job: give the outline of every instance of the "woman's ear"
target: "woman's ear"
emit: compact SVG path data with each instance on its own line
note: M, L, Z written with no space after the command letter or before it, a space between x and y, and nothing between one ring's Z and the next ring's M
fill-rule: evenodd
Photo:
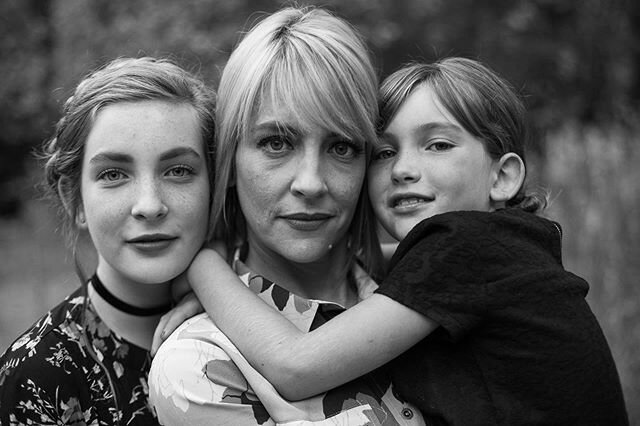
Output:
M86 218L82 202L83 201L79 200L77 206L74 206L72 192L72 187L70 179L66 177L62 177L58 182L58 193L66 213L73 219L77 228L82 229L87 229Z
M490 199L492 203L503 203L513 198L518 192L523 184L526 172L524 163L519 155L512 153L507 153L502 156L496 164L496 175L490 193Z

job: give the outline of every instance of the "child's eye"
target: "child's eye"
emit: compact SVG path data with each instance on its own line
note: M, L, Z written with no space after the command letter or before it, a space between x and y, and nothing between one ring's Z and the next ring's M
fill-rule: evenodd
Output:
M330 151L334 153L339 157L346 159L351 159L356 157L362 152L362 148L358 145L348 141L340 141L331 146Z
M279 153L292 148L291 144L285 136L281 135L274 135L263 138L258 142L258 146L268 152L275 153Z
M428 145L427 149L433 151L445 151L451 149L453 146L453 144L449 142L445 141L435 141Z
M127 177L120 169L111 169L107 169L99 173L97 177L98 180L102 180L109 183L115 183Z
M189 177L190 176L194 174L194 170L192 167L185 165L177 165L179 166L175 166L168 170L167 174L172 177L181 178Z
M395 151L389 148L385 148L378 151L374 153L373 158L373 160L385 160L391 158L396 155Z

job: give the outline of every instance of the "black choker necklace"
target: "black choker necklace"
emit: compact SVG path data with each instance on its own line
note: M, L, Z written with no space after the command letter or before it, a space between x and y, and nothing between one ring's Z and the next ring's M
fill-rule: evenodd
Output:
M95 273L90 280L96 292L108 303L120 311L137 316L152 316L162 314L166 312L171 308L171 304L168 304L161 306L149 308L143 308L135 306L121 300L111 293L103 284Z

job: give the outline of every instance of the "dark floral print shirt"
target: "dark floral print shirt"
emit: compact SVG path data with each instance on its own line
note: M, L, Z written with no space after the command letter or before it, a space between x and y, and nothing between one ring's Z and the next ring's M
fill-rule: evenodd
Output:
M120 338L101 321L90 302L86 301L86 292L81 287L40 319L14 342L0 358L0 425L32 425L154 425L158 422L148 402L147 378L150 365L150 352Z

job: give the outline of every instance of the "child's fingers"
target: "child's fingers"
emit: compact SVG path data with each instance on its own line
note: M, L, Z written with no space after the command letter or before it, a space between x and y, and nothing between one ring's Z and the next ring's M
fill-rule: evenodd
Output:
M184 296L176 306L166 314L162 316L154 333L151 350L151 355L154 356L160 346L168 336L186 320L204 311L203 307L193 292L190 292Z
M154 332L152 343L150 351L152 357L154 357L160 345L162 344L166 337L164 334L164 331L166 324L173 312L173 309L160 318L160 320Z

